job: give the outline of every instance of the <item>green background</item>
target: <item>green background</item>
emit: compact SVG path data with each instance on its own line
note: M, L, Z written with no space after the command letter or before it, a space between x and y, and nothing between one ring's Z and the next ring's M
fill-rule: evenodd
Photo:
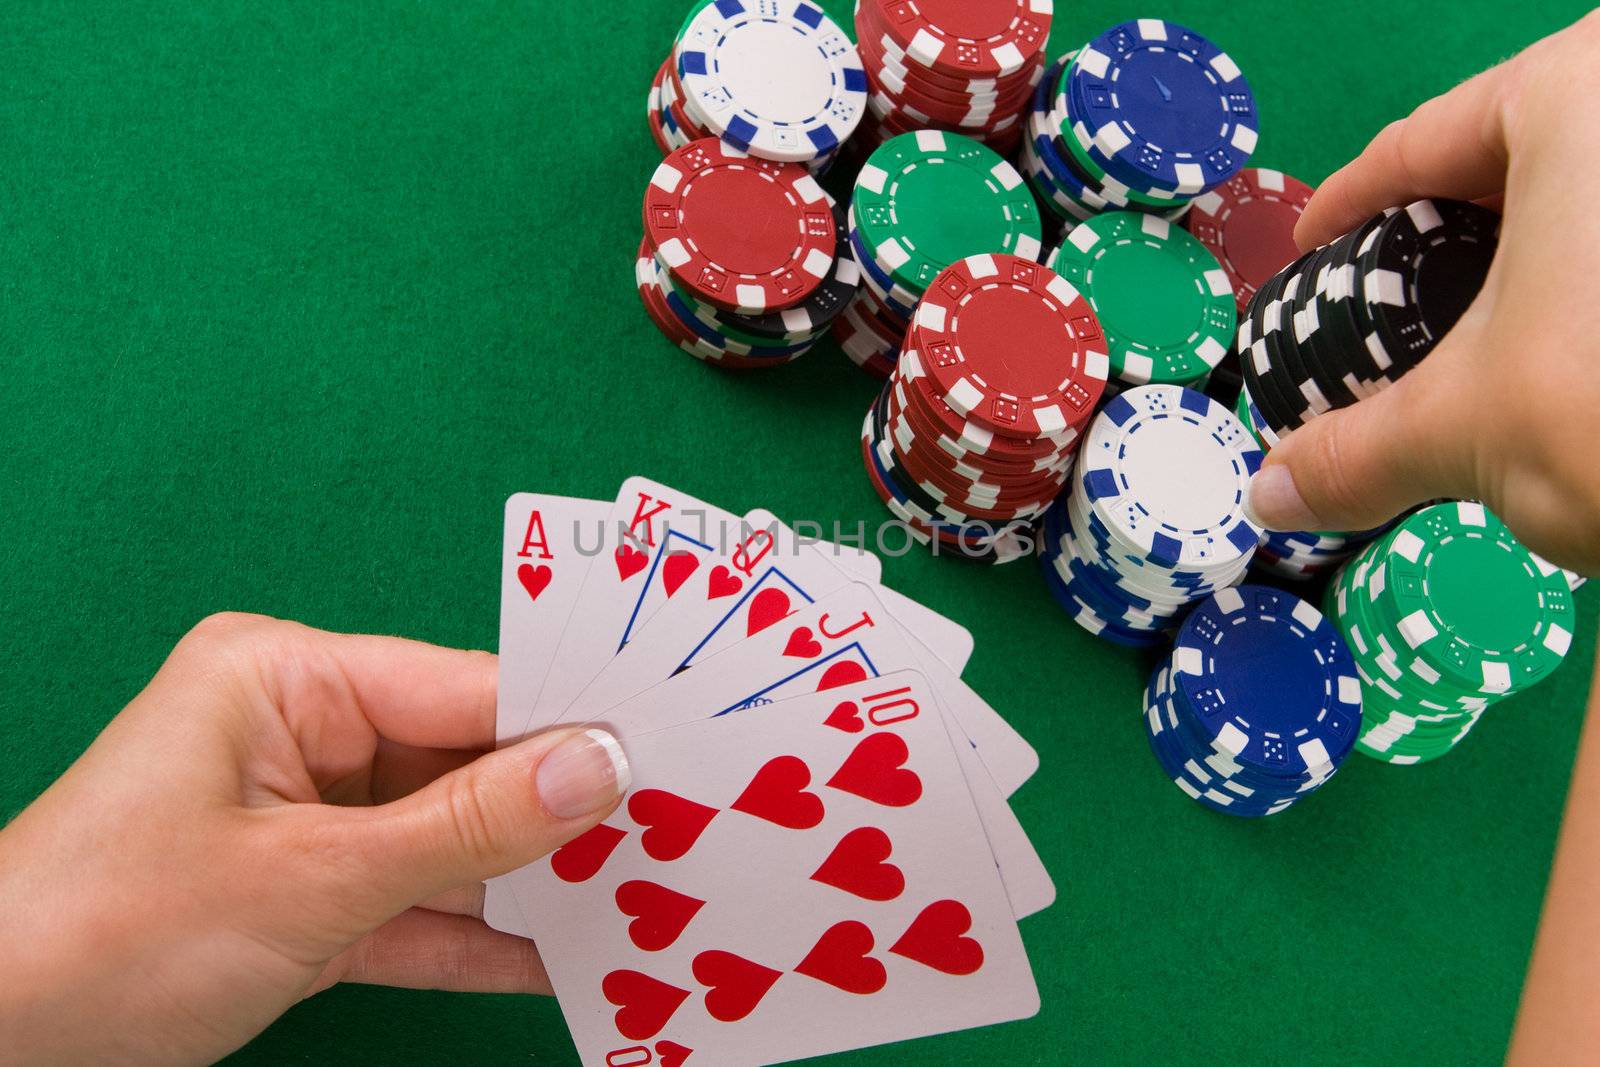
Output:
M644 97L685 3L210 1L12 2L0 41L0 425L3 429L1 720L9 762L0 782L0 817L34 797L145 682L174 641L206 612L249 608L336 629L397 633L455 646L495 646L500 505L518 489L610 498L625 475L645 473L737 512L765 505L786 518L875 522L884 515L859 466L858 425L876 387L831 347L764 377L729 377L695 363L655 334L632 289L641 191L658 158L644 124ZM1506 1042L1541 900L1593 656L1593 594L1569 665L1547 686L1492 713L1457 753L1429 767L1393 768L1359 758L1316 800L1269 822L1227 820L1189 803L1157 771L1135 716L1147 660L1091 639L1056 610L1029 564L993 571L918 557L888 560L886 580L972 628L978 644L967 679L1036 743L1044 766L1015 803L1061 889L1055 908L1023 924L1045 1005L1031 1022L923 1041L889 1061L1163 1063L1460 1063L1496 1060ZM1579 16L1582 3L1294 5L1237 0L1145 10L1095 3L1061 5L1053 54L1122 19L1151 13L1193 25L1225 44L1253 82L1262 114L1259 162L1319 181L1390 119ZM299 1006L237 1058L240 1063L568 1062L574 1057L554 1001L339 989Z

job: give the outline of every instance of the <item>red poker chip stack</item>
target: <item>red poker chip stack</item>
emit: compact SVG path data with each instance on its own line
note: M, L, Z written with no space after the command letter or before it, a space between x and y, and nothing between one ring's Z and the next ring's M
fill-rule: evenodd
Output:
M1293 232L1314 191L1309 185L1283 172L1262 168L1245 168L1224 183L1192 200L1183 225L1216 257L1232 284L1242 322L1248 311L1249 305L1257 290L1300 256ZM1208 393L1227 402L1239 395L1244 382L1236 349L1212 373Z
M1224 183L1194 199L1183 223L1217 258L1232 283L1240 315L1244 315L1257 290L1301 255L1293 233L1314 192L1311 186L1287 174L1263 168L1245 168Z
M1024 114L1045 71L1045 50L1051 26L1051 0L860 0L855 15L858 49L870 83L869 114L858 136L871 146L906 132L930 128L955 131L982 141L1006 156L1021 144Z
M842 212L804 165L769 161L744 155L715 138L704 138L670 153L656 170L646 190L643 207L644 237L636 262L636 280L646 312L664 336L695 357L733 370L791 363L825 335L856 295L859 273L848 248Z
M1110 369L1103 332L1090 303L1067 281L1033 260L1002 254L968 257L939 274L918 306L889 379L863 424L863 458L872 485L887 507L922 539L999 563L1018 556L1019 532L1037 521L1066 484L1084 430L1102 396Z

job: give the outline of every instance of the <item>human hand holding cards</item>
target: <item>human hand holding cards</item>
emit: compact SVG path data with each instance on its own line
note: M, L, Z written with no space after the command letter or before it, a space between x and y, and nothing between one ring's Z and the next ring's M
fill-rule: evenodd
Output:
M767 511L735 516L654 482L635 477L608 503L524 494L507 502L503 564L499 737L503 744L552 725L597 724L619 737L633 769L633 791L612 819L538 863L487 884L485 917L492 927L536 940L584 1063L767 1064L1028 1017L1039 1001L1016 921L1051 904L1055 888L1005 799L1038 768L1034 750L958 676L973 648L965 629L879 584L880 564L871 554L802 540Z

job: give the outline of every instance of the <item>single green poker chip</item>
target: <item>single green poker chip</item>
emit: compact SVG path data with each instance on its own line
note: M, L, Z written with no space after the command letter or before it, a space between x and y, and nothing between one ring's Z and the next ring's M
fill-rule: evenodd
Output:
M873 152L855 183L853 210L859 238L881 271L913 294L921 295L943 269L969 256L1002 252L1037 262L1042 253L1040 216L1031 192L1021 175L997 153L971 138L935 130L923 130L892 138Z
M1157 216L1134 212L1110 212L1095 217L1070 230L1063 245L1052 254L1047 264L1089 297L1105 331L1113 373L1127 385L1195 383L1217 367L1230 349L1237 327L1237 309L1230 280L1211 252L1186 231Z
M1371 577L1373 603L1392 617L1404 642L1444 677L1483 693L1502 694L1539 683L1562 663L1572 642L1573 602L1564 574L1539 562L1481 503L1438 504L1411 517L1393 533L1385 566Z

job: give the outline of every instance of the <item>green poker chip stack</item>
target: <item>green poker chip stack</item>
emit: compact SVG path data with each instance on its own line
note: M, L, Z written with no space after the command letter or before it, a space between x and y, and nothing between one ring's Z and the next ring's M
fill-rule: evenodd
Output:
M1197 385L1205 380L1231 350L1237 328L1237 307L1231 281L1212 253L1187 231L1155 215L1120 211L1101 214L1075 225L1046 263L1089 299L1105 333L1113 376L1125 387L1149 384Z
M1574 605L1566 573L1533 555L1481 503L1455 502L1433 506L1415 513L1349 563L1329 586L1324 610L1335 619L1354 656L1363 687L1363 728L1356 747L1368 756L1398 765L1426 762L1453 750L1491 706L1546 679L1563 663L1573 639Z
M870 266L903 291L918 299L945 268L969 256L1001 252L1037 261L1043 254L1041 221L1032 194L1020 174L998 154L978 141L950 132L924 130L894 137L874 151L858 176L853 195L853 218L860 247L872 258Z

